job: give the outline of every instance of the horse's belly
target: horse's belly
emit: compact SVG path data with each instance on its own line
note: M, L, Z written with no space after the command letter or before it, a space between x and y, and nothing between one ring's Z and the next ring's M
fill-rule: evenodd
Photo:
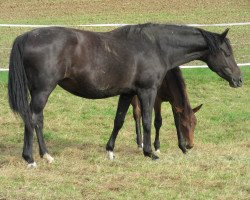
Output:
M119 86L119 88L117 85L105 84L99 85L101 84L91 84L89 83L87 84L83 82L78 82L71 79L65 79L61 81L57 84L67 91L77 96L78 96L91 99L100 99L114 96L118 95L122 93L130 93L131 91L131 89L126 87Z

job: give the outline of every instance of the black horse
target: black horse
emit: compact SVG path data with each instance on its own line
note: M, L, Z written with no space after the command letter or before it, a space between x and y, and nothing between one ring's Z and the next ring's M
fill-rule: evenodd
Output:
M34 128L37 134L40 155L52 163L53 158L49 155L43 138L43 110L50 94L54 89L58 85L73 94L84 98L97 99L120 95L112 134L114 139L123 124L127 110L134 95L138 95L142 109L142 119L144 132L143 143L144 155L153 158L158 158L153 153L151 147L151 128L152 112L157 91L167 71L190 61L198 59L207 63L209 68L228 81L231 87L238 87L242 85L241 72L235 61L229 41L226 37L228 30L220 34L208 32L204 30L191 27L174 25L154 24L148 24L125 26L109 32L92 32L59 27L51 27L35 29L17 37L14 42L10 56L9 69L9 101L11 109L22 117L25 125L23 151L22 155L31 167L36 165L32 155L32 145ZM109 140L106 150L114 150L114 140Z

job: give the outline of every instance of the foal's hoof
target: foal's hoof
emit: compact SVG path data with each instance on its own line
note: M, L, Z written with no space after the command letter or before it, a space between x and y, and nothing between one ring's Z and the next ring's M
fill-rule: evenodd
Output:
M109 160L114 160L115 157L113 151L107 151L107 155Z
M181 149L183 154L186 154L187 153L187 149L185 148L183 149Z
M27 166L28 169L32 169L37 167L37 166L36 162L32 162L34 163L29 163Z
M43 156L43 158L47 160L48 163L50 163L54 162L54 158L51 156L49 155L51 154L45 153Z

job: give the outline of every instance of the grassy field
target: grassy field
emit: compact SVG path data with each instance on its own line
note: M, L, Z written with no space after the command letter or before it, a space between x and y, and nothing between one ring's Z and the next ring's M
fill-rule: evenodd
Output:
M221 200L250 199L250 137L250 67L242 68L244 84L241 88L235 89L229 87L228 83L220 78L208 69L188 69L182 70L185 78L191 103L193 107L203 103L202 109L196 114L198 122L195 132L195 147L184 156L178 148L173 118L169 104L165 103L163 107L163 126L161 132L161 152L160 159L154 162L142 155L135 142L135 128L131 108L126 118L125 124L118 137L115 150L116 158L112 163L106 157L105 146L112 130L114 116L116 111L117 97L100 100L87 100L76 97L66 92L59 87L52 93L45 109L45 126L44 135L51 154L55 159L55 163L50 165L38 157L38 146L35 138L34 145L34 156L38 164L38 168L30 170L26 169L26 164L21 157L23 141L23 125L20 119L12 114L8 106L7 91L7 72L0 72L0 200L25 199L90 199L94 200L117 199L184 199L191 200L216 199ZM15 1L7 0L0 2L0 23L56 24L121 23L164 22L191 23L218 23L250 21L249 1L245 0L233 1L224 1L206 0L202 1L192 0L185 3L179 0L175 1L134 1L94 0L74 1L59 0L53 1L45 0ZM249 38L250 32L249 26L232 27L229 36L232 42L237 62L250 62ZM0 28L0 66L7 67L9 50L12 42L16 35L28 30L23 28ZM207 29L220 32L226 27L212 27ZM104 31L108 28L89 28L95 30Z

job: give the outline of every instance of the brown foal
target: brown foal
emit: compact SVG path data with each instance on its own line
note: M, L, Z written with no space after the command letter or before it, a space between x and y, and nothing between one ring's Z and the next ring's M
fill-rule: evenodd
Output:
M194 114L196 112L201 108L202 104L197 107L193 109L191 108L188 97L184 80L182 76L180 68L174 68L167 73L163 81L161 86L158 90L154 106L155 116L154 124L156 131L155 139L154 144L155 150L159 152L160 147L159 134L160 129L162 124L161 107L162 102L166 102L167 101L171 104L173 113L174 116L178 139L178 144L183 153L186 153L186 149L191 149L194 145L194 131L197 121L197 120ZM131 103L133 107L133 115L135 120L136 128L136 139L138 147L142 147L141 127L140 123L141 115L141 109L140 102L137 96L134 96Z

